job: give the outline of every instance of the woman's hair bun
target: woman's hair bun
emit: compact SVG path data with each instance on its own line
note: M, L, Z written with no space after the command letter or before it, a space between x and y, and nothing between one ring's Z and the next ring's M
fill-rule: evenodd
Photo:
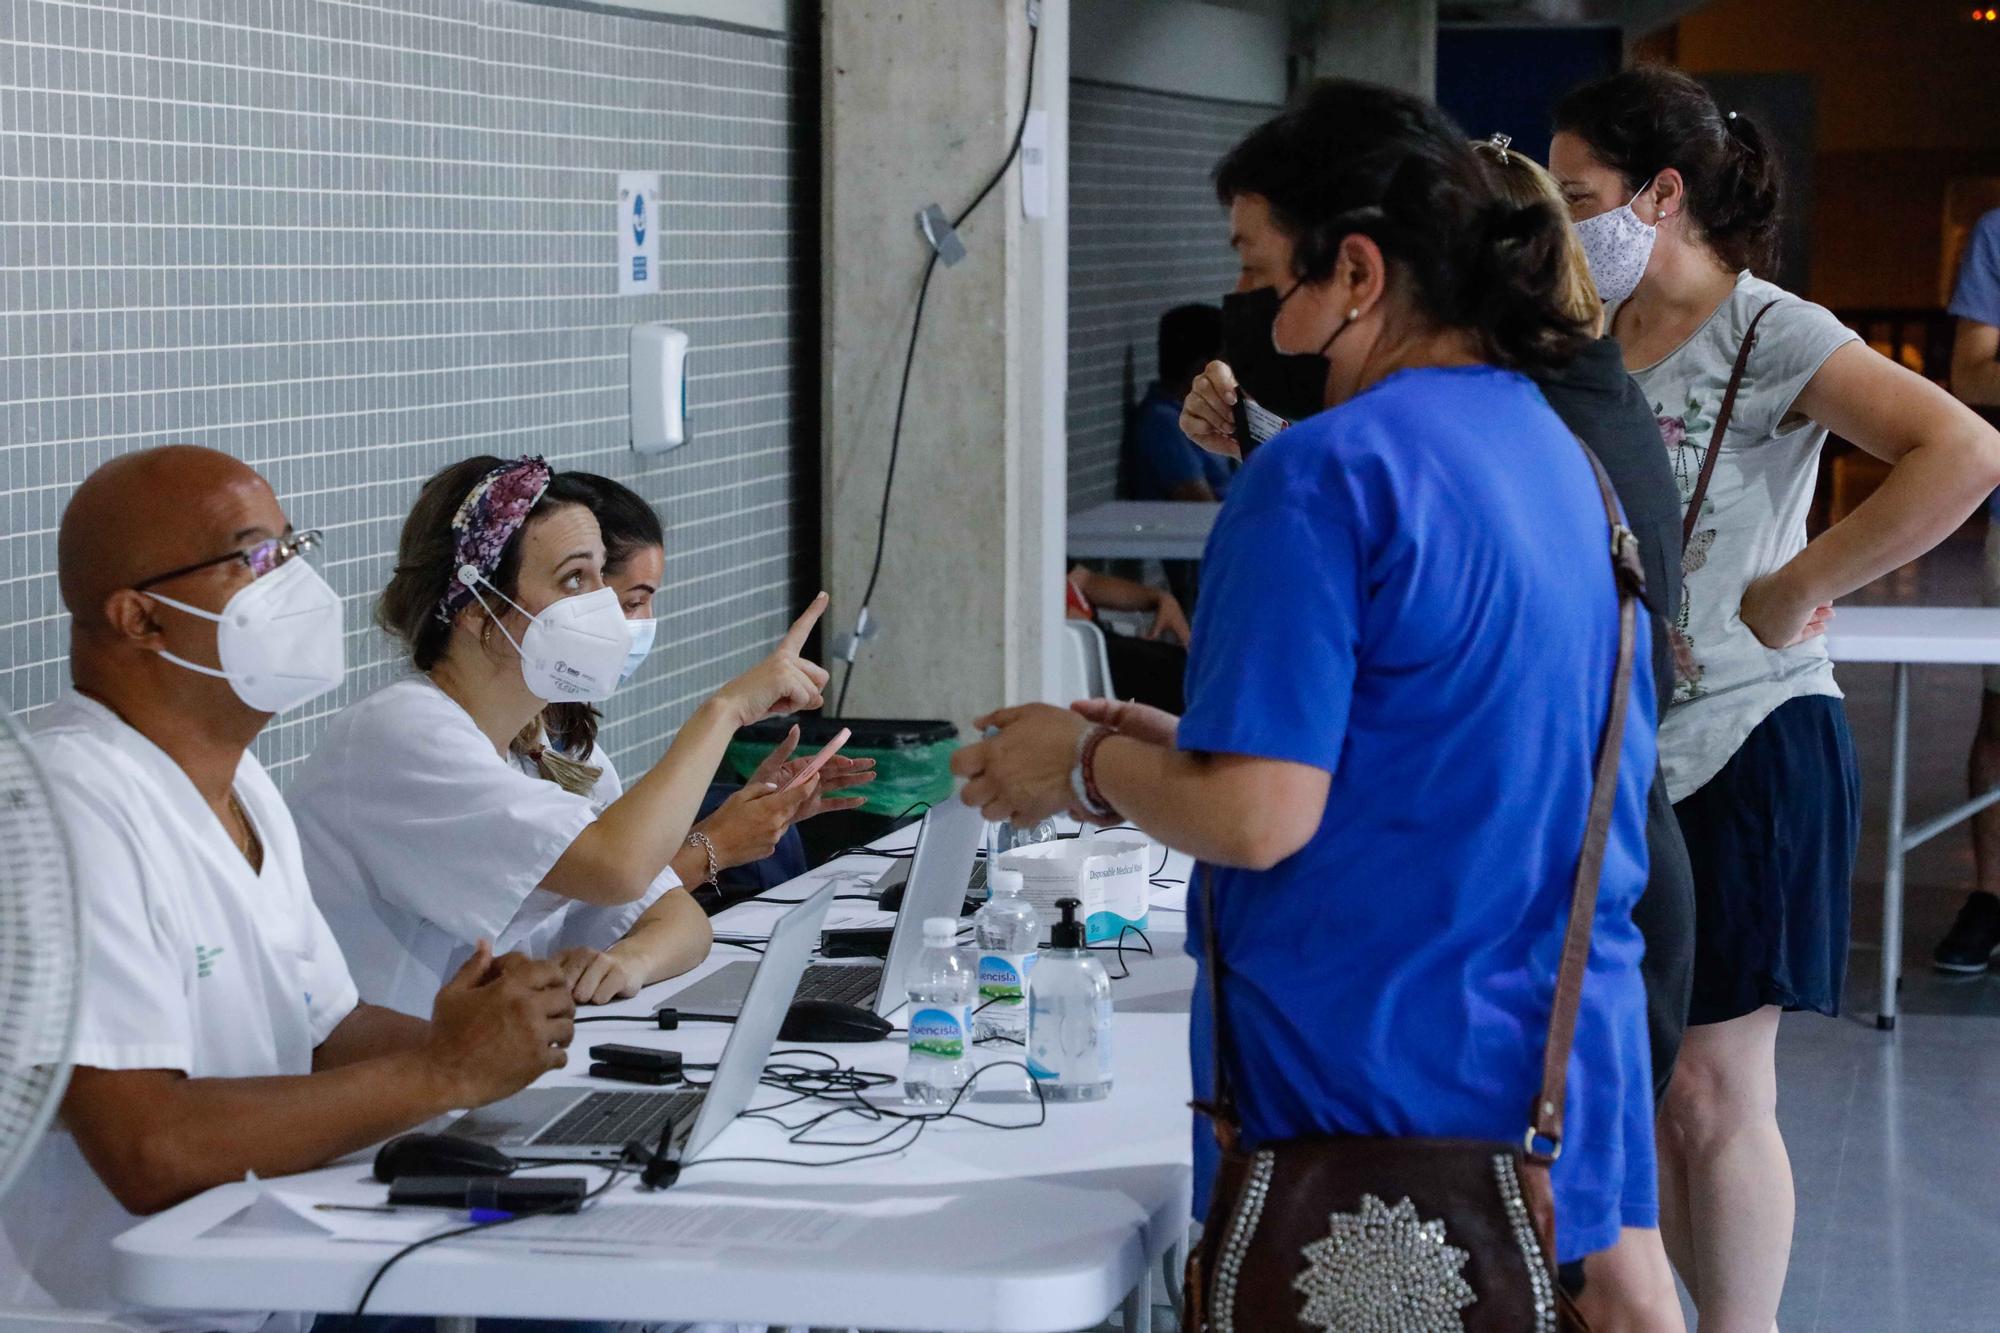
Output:
M1540 368L1567 361L1587 336L1560 293L1559 242L1568 223L1545 209L1523 209L1501 200L1462 131L1434 104L1409 94L1355 81L1333 80L1314 85L1298 103L1256 129L1225 156L1216 171L1217 194L1226 203L1249 194L1265 199L1277 226L1291 238L1296 278L1313 283L1331 278L1342 241L1358 233L1374 240L1425 318L1476 334L1486 360L1509 367Z
M1775 261L1782 206L1782 175L1776 155L1753 119L1739 111L1723 111L1707 88L1680 69L1645 64L1582 85L1565 96L1555 110L1555 129L1580 137L1600 161L1618 172L1631 192L1639 191L1668 167L1678 171L1687 192L1686 210L1719 260L1732 269L1768 270Z

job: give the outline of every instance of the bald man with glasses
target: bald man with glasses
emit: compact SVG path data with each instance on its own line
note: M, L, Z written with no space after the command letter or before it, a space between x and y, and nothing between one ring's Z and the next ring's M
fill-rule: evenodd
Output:
M568 988L555 966L481 948L441 991L428 1021L359 1003L346 965L309 892L291 814L249 747L275 714L326 692L341 680L341 604L309 562L319 534L294 530L265 480L241 462L213 450L178 445L118 457L84 480L64 513L57 544L61 592L73 620L72 691L37 719L34 740L69 838L89 945L75 1064L58 1126L0 1209L0 1303L118 1309L109 1287L110 1240L135 1220L225 1182L311 1170L456 1108L478 1106L511 1094L564 1061L574 1016ZM241 1330L310 1325L311 1315L144 1311L144 1322L164 1328Z

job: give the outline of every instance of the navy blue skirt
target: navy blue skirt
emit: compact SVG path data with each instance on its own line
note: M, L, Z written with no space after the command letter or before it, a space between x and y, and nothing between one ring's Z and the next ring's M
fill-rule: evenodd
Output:
M1789 700L1769 715L1714 778L1674 806L1686 841L1695 888L1695 954L1689 1025L1725 1022L1771 1005L1837 1015L1845 976L1850 930L1852 869L1859 835L1859 780L1843 703L1832 696L1809 696Z

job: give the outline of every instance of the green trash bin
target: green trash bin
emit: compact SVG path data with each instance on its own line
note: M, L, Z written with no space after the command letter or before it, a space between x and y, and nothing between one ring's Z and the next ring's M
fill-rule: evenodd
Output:
M742 730L727 749L725 763L740 781L746 780L797 723L802 731L797 754L810 757L845 726L854 732L841 755L876 760L876 782L858 790L866 802L860 809L824 815L798 826L810 864L817 866L841 849L869 842L952 795L950 759L960 744L956 725L940 720L836 719L816 715L770 719Z

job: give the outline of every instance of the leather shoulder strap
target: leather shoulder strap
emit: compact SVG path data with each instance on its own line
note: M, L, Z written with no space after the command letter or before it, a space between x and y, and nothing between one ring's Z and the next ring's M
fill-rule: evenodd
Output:
M1532 1111L1525 1149L1530 1158L1550 1163L1560 1155L1565 1112L1567 1069L1588 961L1600 880L1614 809L1635 655L1637 606L1644 593L1644 577L1637 539L1625 524L1609 479L1596 457L1578 441L1594 474L1610 533L1610 554L1619 604L1618 645L1607 714L1601 730L1583 840L1577 863L1544 1056L1542 1083Z
M1205 863L1196 868L1201 882L1205 950L1209 986L1211 1041L1211 1095L1207 1101L1196 1100L1193 1108L1211 1119L1217 1138L1225 1150L1233 1150L1242 1127L1233 1092L1233 1083L1228 1072L1233 1053L1223 1001L1223 966L1213 884L1213 869Z
M1691 539L1711 478L1756 339L1758 324L1778 302L1774 299L1758 310L1749 325L1739 349L1715 422L1694 490L1684 511L1683 530L1683 546Z

